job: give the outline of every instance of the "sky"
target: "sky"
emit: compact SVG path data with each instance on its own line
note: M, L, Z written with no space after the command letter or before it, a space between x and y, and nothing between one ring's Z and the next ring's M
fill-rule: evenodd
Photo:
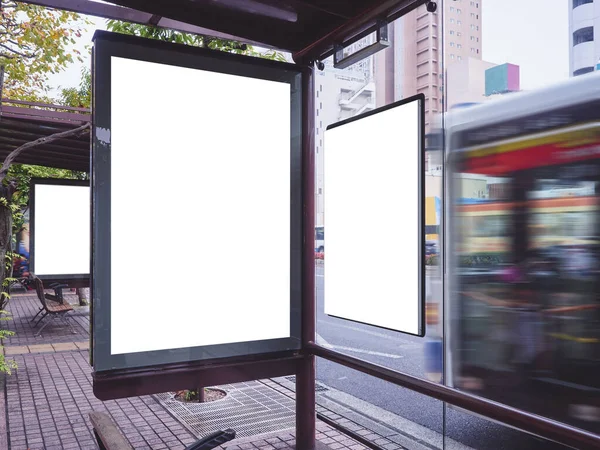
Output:
M528 90L555 83L569 77L569 61L568 0L479 0L482 5L483 60L499 64L509 62L520 66L521 88ZM65 87L78 86L82 65L90 66L89 56L83 64L75 63L67 70L50 78L50 83L55 87L53 94L59 92L58 86ZM90 16L93 23L78 41L78 49L83 52L84 46L90 43L95 29L106 29L106 20Z
M479 0L482 4L482 41L483 60L499 64L509 62L520 66L521 88L527 90L534 89L569 78L569 19L568 0Z
M51 96L58 97L61 88L72 87L78 86L81 78L81 71L83 67L91 67L91 56L85 50L85 45L91 45L94 32L98 29L106 30L106 20L99 18L90 16L89 19L94 23L86 27L86 31L82 35L77 41L75 48L80 51L84 58L84 63L76 62L70 65L68 69L59 73L53 75L49 77L49 85L53 87L50 93Z

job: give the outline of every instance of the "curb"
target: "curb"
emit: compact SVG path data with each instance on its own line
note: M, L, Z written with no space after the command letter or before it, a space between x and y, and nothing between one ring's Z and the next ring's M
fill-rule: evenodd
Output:
M255 435L247 437L237 438L224 444L220 447L226 449L231 446L238 446L244 444L249 444L261 440L265 440L275 438L282 440L290 440L294 439L295 429L291 428L292 429L287 429Z
M7 421L8 415L7 416L6 387L6 373L0 373L0 449L9 449L8 442L8 425Z

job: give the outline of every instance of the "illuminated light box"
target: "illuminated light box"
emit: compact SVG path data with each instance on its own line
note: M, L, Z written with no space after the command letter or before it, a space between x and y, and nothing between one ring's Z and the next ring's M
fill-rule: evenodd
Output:
M324 137L324 223L325 232L324 310L327 315L420 336L425 333L424 318L424 122L423 96L419 95L329 126Z
M91 201L89 181L68 180L60 179L32 179L30 189L30 271L41 279L62 280L89 278L90 270L90 208Z
M301 173L301 70L295 65L99 32L94 43L94 85L93 194L94 198L93 363L96 371L148 366L296 350L300 347L300 319L302 224Z

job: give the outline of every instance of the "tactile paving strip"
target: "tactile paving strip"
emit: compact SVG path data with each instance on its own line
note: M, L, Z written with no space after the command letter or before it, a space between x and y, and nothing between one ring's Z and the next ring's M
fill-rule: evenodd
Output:
M246 437L295 427L295 404L294 400L257 381L229 385L218 386L218 388L227 391L227 396L221 400L205 403L185 403L175 400L173 393L165 393L156 395L157 400L200 438L213 432L230 428L235 429L237 437Z

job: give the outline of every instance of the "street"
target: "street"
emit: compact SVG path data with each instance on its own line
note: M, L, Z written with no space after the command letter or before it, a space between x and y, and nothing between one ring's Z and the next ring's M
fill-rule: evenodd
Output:
M537 440L522 433L449 407L445 411L441 402L325 360L317 359L317 380L327 386L343 392L363 401L357 409L372 419L377 419L381 414L380 408L415 423L415 429L426 428L472 448L491 450L536 449L553 449L566 448ZM425 377L425 359L424 344L429 337L421 338L327 316L324 313L323 292L325 279L323 266L318 265L316 271L317 301L317 339L319 344L334 350L414 376ZM429 279L427 285L439 290L435 295L441 295L441 285ZM374 412L370 413L368 404L373 405ZM421 441L425 440L423 436L415 436ZM446 442L446 448L453 447Z

